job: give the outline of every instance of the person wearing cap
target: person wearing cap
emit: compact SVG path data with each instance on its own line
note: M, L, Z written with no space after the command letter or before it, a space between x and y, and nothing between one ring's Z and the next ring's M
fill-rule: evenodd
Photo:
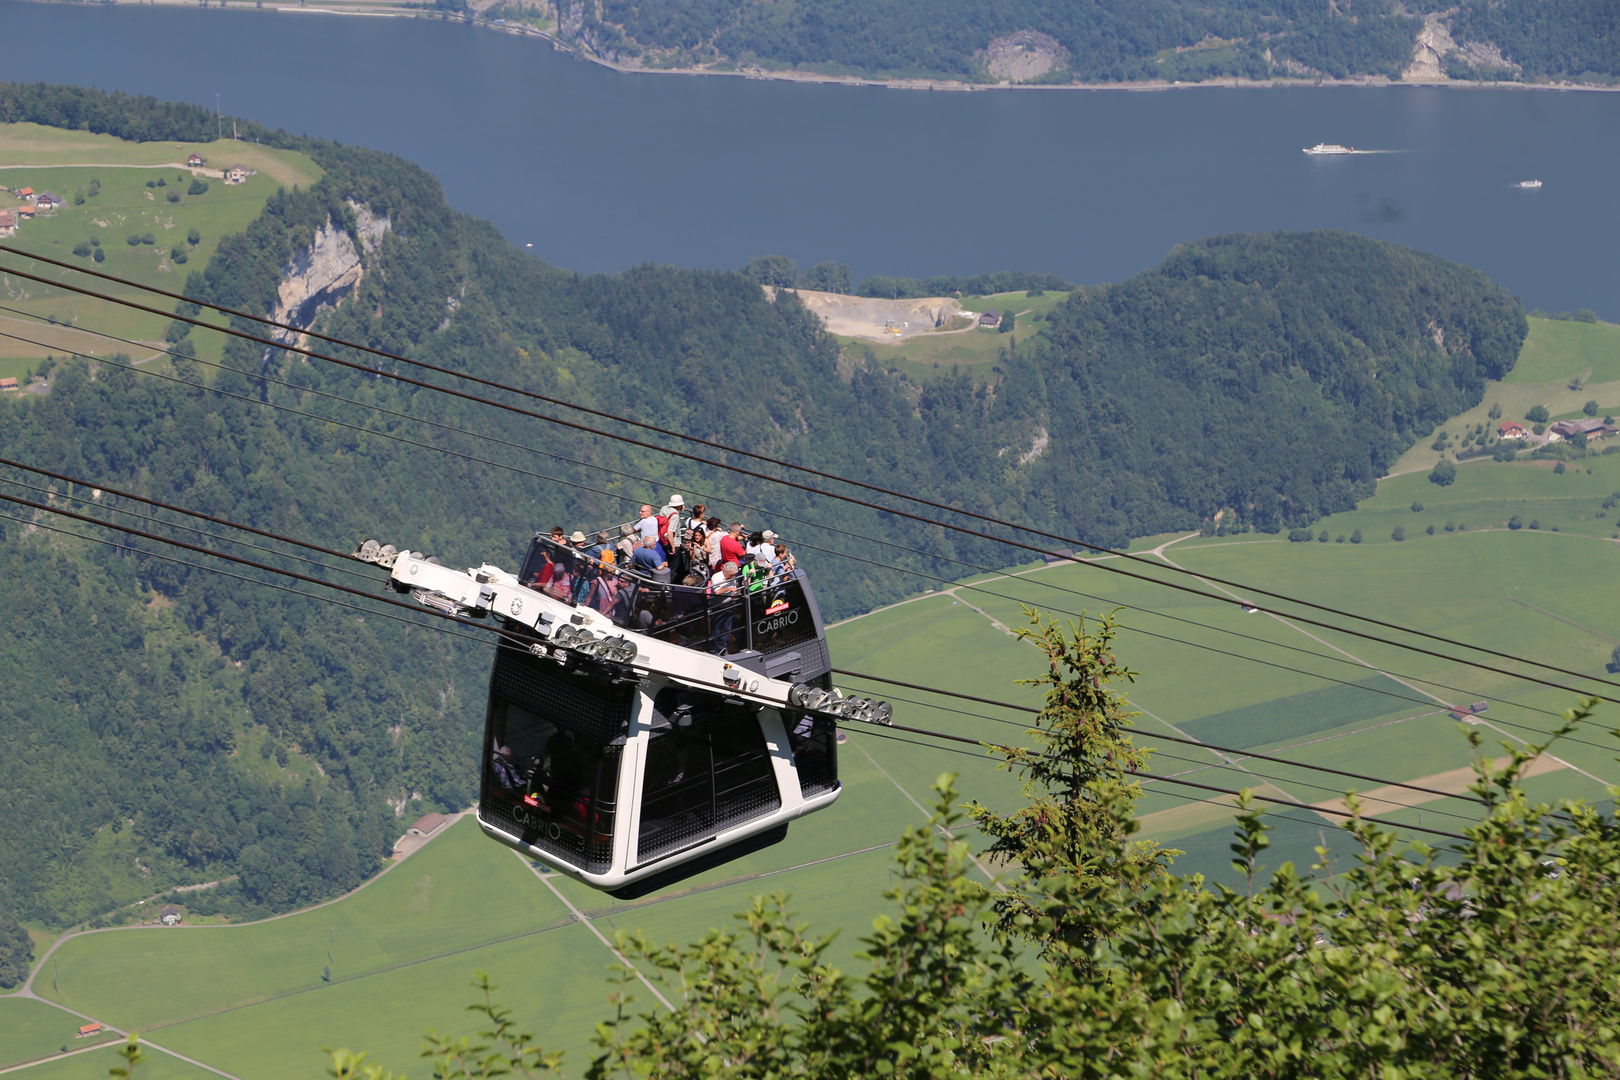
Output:
M692 520L685 509L684 498L678 493L672 493L663 510L661 520L664 526L661 540L669 561L674 579L678 581L684 577L688 568L686 533Z
M576 605L583 603L589 594L591 586L598 574L598 565L588 547L589 542L583 531L577 530L569 538L571 548L576 553L570 599Z

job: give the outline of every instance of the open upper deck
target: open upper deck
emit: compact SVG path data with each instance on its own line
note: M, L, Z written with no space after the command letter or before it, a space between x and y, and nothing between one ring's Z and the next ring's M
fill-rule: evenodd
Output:
M590 547L560 542L538 533L529 547L519 578L524 584L562 602L591 607L622 628L674 644L720 655L770 678L819 683L831 671L822 618L806 573L802 570L746 570L725 586L693 586L674 584L624 566L610 565L590 554Z

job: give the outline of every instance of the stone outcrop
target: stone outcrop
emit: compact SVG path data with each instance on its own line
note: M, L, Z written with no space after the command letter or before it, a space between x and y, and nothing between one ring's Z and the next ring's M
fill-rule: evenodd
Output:
M364 254L374 250L391 225L389 217L372 214L368 207L351 201L349 205L354 212L360 244L358 249L350 234L330 220L318 230L311 245L296 254L282 269L277 303L271 315L272 320L307 329L322 312L333 308L354 290L364 275ZM284 344L301 344L303 335L280 329L273 332L274 339Z
M1503 76L1519 73L1520 66L1506 59L1496 45L1486 42L1470 42L1460 45L1454 40L1442 14L1425 15L1424 26L1416 38L1412 63L1401 73L1404 82L1452 82L1446 72L1448 58L1457 57L1480 72L1499 72Z
M1046 75L1069 59L1069 52L1052 36L1037 31L1025 29L1006 36L993 39L986 48L975 56L991 77L1002 81L1019 82Z

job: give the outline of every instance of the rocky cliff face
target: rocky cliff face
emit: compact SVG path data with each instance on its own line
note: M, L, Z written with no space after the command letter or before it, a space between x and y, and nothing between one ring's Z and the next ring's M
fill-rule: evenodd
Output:
M330 220L317 232L310 247L299 252L283 267L277 303L271 317L276 321L307 329L323 311L333 308L352 292L364 274L364 254L373 250L391 226L389 217L373 214L368 207L351 201L349 205L354 210L360 244L358 249L351 235ZM302 344L303 335L278 329L274 334L276 340L285 344Z

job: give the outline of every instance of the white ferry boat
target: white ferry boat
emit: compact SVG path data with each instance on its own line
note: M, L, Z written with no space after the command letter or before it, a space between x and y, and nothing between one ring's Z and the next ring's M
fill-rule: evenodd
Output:
M1519 182L1515 186L1521 189L1540 189L1543 185L1539 179L1533 179Z
M1304 153L1311 155L1341 155L1354 153L1354 148L1336 144L1320 143L1313 147L1303 149Z

